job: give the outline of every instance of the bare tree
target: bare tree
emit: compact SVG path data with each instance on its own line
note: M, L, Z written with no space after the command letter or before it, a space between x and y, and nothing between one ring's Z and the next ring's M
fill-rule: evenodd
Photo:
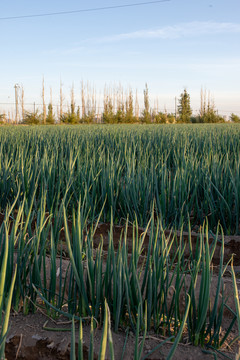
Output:
M53 112L52 97L52 88L50 88L50 101L48 105L48 112L46 118L46 124L54 124L55 122L55 120Z
M74 84L72 84L71 93L71 113L74 117L75 115L75 99L74 88Z
M61 123L63 116L63 99L64 101L63 96L62 85L63 87L61 80L60 82L60 107L59 112L60 112L59 116L60 114L59 119Z
M132 90L133 89L129 88L126 98L126 113L125 120L127 123L131 123L135 121L133 111L134 113L133 100L133 95Z
M85 89L84 84L82 79L81 86L81 92L82 108L82 118L84 119L86 114L85 113Z
M137 121L139 121L139 105L138 96L138 92L136 89L135 104L135 116Z
M46 122L46 111L45 96L45 89L44 82L44 78L43 76L42 83L42 98L43 114L43 123L45 126Z
M206 90L203 90L201 87L201 96L200 111L200 117L203 118L206 113Z
M21 101L22 115L22 119L24 119L25 114L24 99L24 89L22 85L21 90Z

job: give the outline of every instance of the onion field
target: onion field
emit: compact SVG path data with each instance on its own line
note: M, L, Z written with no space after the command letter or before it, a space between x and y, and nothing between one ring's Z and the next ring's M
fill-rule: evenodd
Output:
M55 320L64 317L71 321L71 359L94 359L94 328L103 326L101 345L97 351L99 359L114 358L114 349L117 345L112 342L112 332L126 332L126 340L121 359L146 359L144 345L149 332L159 336L159 344L148 353L157 354L167 342L173 343L165 358L172 359L180 342L200 346L206 353L223 354L222 349L228 343L238 344L240 333L239 281L235 266L238 262L231 253L225 251L233 239L239 242L240 228L240 129L239 124L157 125L132 125L27 126L4 126L0 128L0 307L1 326L0 331L0 358L4 358L11 308L17 313L34 313L39 309ZM90 341L86 358L83 351L82 329L87 323L91 326ZM126 353L129 330L135 334L134 350L130 358ZM226 312L230 321L225 321Z
M109 222L112 213L115 224L128 219L133 222L136 218L141 226L146 225L154 208L155 214L161 218L164 227L175 227L180 228L183 223L191 222L192 226L200 226L207 217L211 231L216 231L219 220L226 234L239 234L240 182L240 125L224 125L140 126L122 126L34 127L18 127L2 128L0 132L0 206L3 210L14 201L19 190L18 207L24 198L29 206L32 200L34 212L39 209L42 199L46 197L46 211L54 216L58 212L64 198L70 214L81 199L83 209L92 219L101 213L101 221Z

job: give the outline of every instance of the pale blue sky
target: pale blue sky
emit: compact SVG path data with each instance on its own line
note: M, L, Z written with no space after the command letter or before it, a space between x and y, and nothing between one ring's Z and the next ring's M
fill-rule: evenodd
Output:
M89 81L99 92L103 90L105 84L122 84L124 88L130 86L141 94L147 81L153 106L157 96L160 108L166 107L170 112L174 107L174 97L179 95L185 86L190 93L193 109L198 109L199 105L201 87L210 90L220 113L234 112L240 114L240 0L173 0L151 5L65 15L11 20L0 20L1 59L0 82L0 103L14 102L14 84L19 83L24 85L26 102L40 101L42 77L44 74L46 90L46 97L49 97L49 88L52 87L54 102L58 103L60 77L67 102L73 81L76 94L80 93L80 80ZM87 1L67 0L38 1L28 0L0 0L0 18L4 17L73 10L136 3L142 0L104 0L100 1L92 0ZM7 105L0 105L0 110L6 110Z

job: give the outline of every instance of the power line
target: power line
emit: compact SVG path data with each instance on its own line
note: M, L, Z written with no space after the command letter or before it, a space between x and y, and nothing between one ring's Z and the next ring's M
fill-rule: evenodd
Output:
M144 6L154 4L162 3L166 2L170 2L172 0L157 0L155 1L143 2L128 4L101 7L91 8L81 9L77 10L65 11L46 13L40 14L21 15L15 16L2 17L1 16L0 21L7 20L11 20L29 18L43 17L50 16L54 16L72 14L90 12L102 11L114 9L125 8L140 6Z

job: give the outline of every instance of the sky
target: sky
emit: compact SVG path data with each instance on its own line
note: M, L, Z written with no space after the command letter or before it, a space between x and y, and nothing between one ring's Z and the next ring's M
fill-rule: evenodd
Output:
M134 93L137 88L141 103L143 90L147 82L152 108L158 98L159 108L174 111L175 97L179 97L185 87L190 94L193 111L198 111L200 104L200 94L201 88L209 92L219 112L225 116L233 112L240 115L240 0L170 0L159 3L97 11L90 11L61 15L14 19L2 19L9 17L124 5L151 1L145 0L90 0L86 1L68 0L43 0L39 1L25 0L0 0L0 42L1 46L0 67L0 113L9 109L11 103L15 101L14 84L20 84L24 89L26 103L41 102L41 90L43 76L45 84L46 102L50 96L50 86L52 90L54 104L59 104L59 88L62 81L66 105L68 103L71 89L74 83L76 99L80 98L80 82L92 84L100 98L105 86L116 88L120 82L124 89L132 88Z

